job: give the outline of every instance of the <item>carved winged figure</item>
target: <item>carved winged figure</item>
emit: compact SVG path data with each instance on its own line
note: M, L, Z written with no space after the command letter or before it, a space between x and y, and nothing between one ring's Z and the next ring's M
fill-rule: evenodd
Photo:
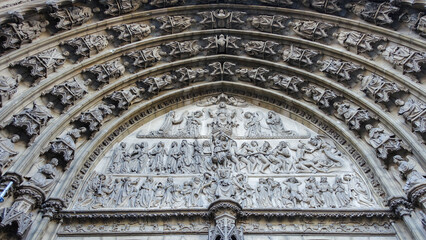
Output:
M398 113L399 115L403 115L406 121L411 122L413 129L413 131L421 133L425 133L426 131L426 103L420 100L416 100L412 98L411 98L406 101L397 100L395 103L399 106L401 106Z
M314 64L313 59L315 57L321 53L318 51L308 49L304 49L296 47L292 44L289 49L284 49L283 54L283 61L288 62L293 65L296 65L300 67L310 67Z
M198 15L199 15L203 18L199 23L205 26L210 26L210 28L230 28L246 23L241 18L247 14L245 12L235 11L230 11L222 9L219 9L214 11L199 12Z
M160 29L169 33L176 33L181 32L189 28L195 21L193 18L185 16L160 16L155 19L161 23Z
M298 35L304 38L311 40L317 40L325 38L329 37L328 36L327 31L335 25L318 21L304 21L298 20L300 21L291 22L289 25L293 27L293 31Z
M276 74L276 75L268 77L268 80L272 80L274 85L273 84L273 88L286 90L290 92L296 93L299 92L300 85L305 81L296 76L288 76L280 74Z
M266 15L258 15L249 18L246 20L250 21L252 26L257 29L263 32L276 32L285 29L285 21L289 19L289 17L281 15L272 15L274 16Z
M369 34L363 33L356 31L340 31L342 32L332 34L336 38L337 38L338 43L343 46L348 50L349 50L351 46L356 48L356 52L357 54L366 52L370 52L374 50L373 46L371 45L379 41L387 41L387 37L381 37L377 35L373 34Z
M398 66L402 66L403 73L417 73L422 71L422 67L426 62L426 52L421 52L413 50L404 46L400 46L396 45L397 46L390 46L385 49L382 45L377 48L383 52L382 54L386 60L393 64L394 67Z

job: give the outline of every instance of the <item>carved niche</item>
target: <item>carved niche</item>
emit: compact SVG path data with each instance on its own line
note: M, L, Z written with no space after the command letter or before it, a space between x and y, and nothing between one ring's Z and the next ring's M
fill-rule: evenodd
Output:
M241 25L246 23L242 19L246 14L245 12L235 11L230 11L222 9L211 11L201 12L197 13L203 18L199 23L208 28L216 29L217 28L234 28Z
M18 74L15 78L11 77L0 76L0 107L2 107L5 100L9 100L12 96L14 94L17 92L18 85L22 78L22 76Z
M258 16L253 16L247 19L251 24L252 27L259 30L260 31L265 32L269 32L273 33L282 31L286 28L285 23L290 17L285 16L281 15L256 15Z
M167 55L167 53L162 51L160 47L150 47L152 48L147 48L140 50L127 53L124 56L132 61L133 62L125 62L125 65L129 66L130 65L137 68L146 68L150 66L152 66L163 59L161 58Z
M387 41L387 38L378 36L378 35L366 33L362 33L357 31L341 31L332 35L337 39L337 40L339 44L343 46L348 50L353 46L356 50L356 54L370 52L374 51L373 44L380 41Z
M79 62L84 59L90 57L90 56L93 52L98 53L104 49L108 46L108 40L109 40L107 36L100 34L95 34L91 35L88 35L81 37L74 38L60 43L63 45L68 46L67 50L71 50L73 54L77 57L76 61ZM68 55L69 53L64 52L64 55Z
M15 62L10 65L12 67L18 67L26 69L29 73L30 76L33 80L33 85L37 84L40 78L46 78L49 72L53 70L55 72L56 68L64 64L65 60L64 56L55 48L51 48L40 53L27 57L20 61Z
M146 24L141 24L134 23L130 24L123 24L110 27L108 29L112 31L117 35L117 39L125 43L131 43L133 42L142 40L144 38L148 37L155 28L154 26L150 26Z
M319 70L322 72L326 73L326 75L330 76L336 79L340 82L341 81L349 83L354 77L354 72L365 69L364 68L364 67L354 63L345 61L338 59L331 58L323 61L316 62L320 65L322 65Z
M125 67L121 64L120 59L116 59L102 64L92 66L92 67L83 70L82 73L86 75L87 76L85 85L86 84L87 85L91 84L96 90L106 84L109 84L110 79L114 79L118 78L123 75L125 71Z
M116 16L124 14L135 11L139 8L141 4L146 3L149 1L147 0L100 0L99 2L106 7L104 14L112 16Z
M160 29L168 33L178 33L183 31L191 27L192 23L196 23L196 20L190 17L184 16L161 16L155 18L161 25L159 29Z
M204 48L205 49L210 50L214 50L218 54L231 52L233 50L239 49L239 45L237 41L241 40L241 38L227 35L220 34L215 36L204 38L208 43Z
M364 179L357 172L349 157L328 137L319 135L300 124L276 112L257 107L237 97L222 94L211 96L201 100L195 104L170 112L146 124L115 145L98 164L82 186L71 208L80 210L111 209L161 209L165 211L178 211L182 209L191 209L208 208L210 212L218 214L239 209L337 209L369 209L377 204ZM214 229L227 227L217 220L215 227L211 228L209 235L215 237L221 235ZM228 221L228 237L233 231L232 218ZM243 231L235 229L235 234Z
M78 6L68 7L61 9L55 4L51 4L52 12L48 15L54 19L55 25L56 30L60 31L65 30L70 30L73 26L77 26L87 22L93 17L92 9L88 7Z
M6 127L16 134L20 136L22 140L26 141L28 145L32 144L36 136L40 134L42 127L46 126L49 120L53 117L45 107L39 105L34 102L32 108L26 108L19 113L15 115L13 115L12 119L7 122Z
M382 103L387 103L391 100L391 96L394 94L407 91L407 89L399 87L398 85L392 82L386 80L382 77L373 73L369 76L358 75L358 79L362 81L361 91L363 91L366 95L371 97L375 99L375 102Z
M248 41L247 43L243 44L244 49L247 54L255 57L265 58L266 57L272 57L276 55L277 53L275 49L279 44L277 42L271 41Z
M389 25L393 23L392 15L399 11L399 7L397 7L388 2L382 2L382 3L367 1L359 1L361 2L347 4L346 7L347 8L356 15L367 21L375 24L381 26Z
M198 54L200 52L201 46L199 45L197 40L192 40L188 41L181 41L183 42L174 41L166 44L166 45L169 49L170 50L168 54L173 57L178 58L184 58L194 56Z
M77 100L81 99L87 93L86 89L83 88L76 79L72 79L74 80L69 80L63 83L56 85L51 89L42 92L42 95L47 95L51 97L49 100L51 100L48 105L53 107L54 103L58 102L59 101L62 106L63 106L65 111L69 106L70 106L74 104Z
M396 68L396 66L402 66L403 74L410 73L417 73L421 72L424 65L426 61L426 52L422 52L416 51L406 47L402 46L394 45L396 46L390 46L386 48L381 45L377 48L382 51L382 54L386 60L393 64L393 67Z
M31 20L29 21L21 21L14 23L6 23L1 26L0 31L0 45L4 50L15 49L19 49L22 44L30 42L40 36L42 32L46 31L45 27L50 23L47 21L41 21Z
M318 40L329 37L327 33L330 28L335 27L335 25L323 22L310 21L306 21L298 20L299 21L291 22L289 25L293 27L293 30L297 35L307 39L315 41Z
M92 109L85 112L83 112L78 116L74 117L71 121L72 122L80 128L83 127L88 131L90 138L93 138L95 133L100 130L100 128L108 116L112 114L112 110L116 107L113 105L99 104L99 105Z
M284 49L283 52L283 59L284 61L296 66L301 67L307 67L309 68L313 66L314 62L314 58L320 54L320 52L315 50L308 49L304 49L291 45L290 48Z

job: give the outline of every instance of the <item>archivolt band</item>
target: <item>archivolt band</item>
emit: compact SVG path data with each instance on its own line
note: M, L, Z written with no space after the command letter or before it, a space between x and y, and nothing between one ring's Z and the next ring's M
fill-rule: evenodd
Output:
M426 135L425 45L426 27L425 5L422 1L280 0L187 0L159 0L25 1L9 0L0 4L0 203L0 238L5 239L206 239L211 240L300 239L423 239L426 235L425 193Z

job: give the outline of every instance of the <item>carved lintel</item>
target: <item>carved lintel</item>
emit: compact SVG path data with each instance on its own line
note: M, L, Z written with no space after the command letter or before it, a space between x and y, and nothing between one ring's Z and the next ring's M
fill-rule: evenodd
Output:
M411 215L412 209L412 205L406 198L402 197L393 197L395 198L388 199L388 205L393 212L394 212L396 216L401 217L408 215L408 216Z
M65 202L61 199L57 198L49 198L48 200L44 202L41 206L41 211L43 215L43 217L47 217L51 218L57 213L61 210L66 207L66 206Z

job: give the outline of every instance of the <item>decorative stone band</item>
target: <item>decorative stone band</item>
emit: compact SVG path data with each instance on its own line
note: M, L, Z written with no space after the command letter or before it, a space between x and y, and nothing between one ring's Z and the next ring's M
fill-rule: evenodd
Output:
M215 211L219 208L225 208L230 207L238 209L237 205L220 202L218 206L214 203L210 210L204 209L195 209L177 210L171 209L142 211L130 210L121 211L103 210L89 210L91 211L74 210L70 211L66 210L60 211L53 215L55 219L123 219L154 218L185 217L197 217L210 218L213 210ZM397 216L388 208L377 208L379 209L349 210L323 209L319 210L311 209L307 210L295 209L281 209L283 210L269 209L241 210L239 213L241 217L272 217L283 218L296 217L319 218L323 218L327 217L334 218L372 218L376 217L387 218L393 218Z

